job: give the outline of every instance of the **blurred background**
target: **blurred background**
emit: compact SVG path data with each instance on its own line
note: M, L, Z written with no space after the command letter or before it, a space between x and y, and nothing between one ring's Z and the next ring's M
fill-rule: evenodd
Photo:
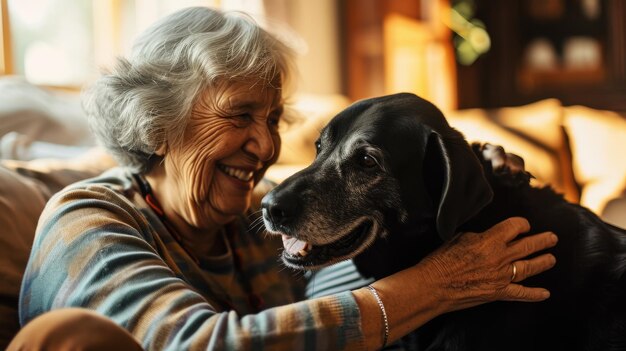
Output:
M557 98L566 104L582 104L592 107L626 111L626 2L622 0L514 0L500 1L478 0L301 0L1 0L2 22L2 75L23 75L28 81L40 85L77 89L96 77L99 69L111 64L115 56L127 53L136 34L158 18L183 7L197 5L249 12L271 29L290 39L300 52L301 92L341 94L353 100L398 91L413 91L434 101L442 108L493 107L527 103L545 98Z
M0 0L0 229L0 350L18 330L17 295L39 214L47 198L68 183L95 175L116 164L97 144L81 105L80 91L98 77L100 71L112 66L116 57L127 55L137 34L158 19L183 7L202 6L245 11L297 49L300 79L296 94L289 99L285 111L292 123L281 123L282 146L278 160L264 176L277 183L311 163L317 153L314 144L321 129L332 117L358 99L400 92L411 92L426 98L443 110L449 124L464 134L467 140L500 145L523 158L533 186L549 186L572 202L586 207L609 223L626 229L626 0Z

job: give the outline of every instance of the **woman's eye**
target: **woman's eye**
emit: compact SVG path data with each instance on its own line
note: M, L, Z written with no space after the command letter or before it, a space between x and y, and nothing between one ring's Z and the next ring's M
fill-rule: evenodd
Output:
M371 156L366 154L361 156L359 161L362 166L367 168L371 168L377 166L378 164L375 158Z
M243 128L248 126L251 122L253 118L251 114L245 113L240 113L242 114L233 115L230 119L235 126L239 128Z
M278 129L280 122L280 117L275 117L273 118L269 118L268 121L268 125L273 129Z

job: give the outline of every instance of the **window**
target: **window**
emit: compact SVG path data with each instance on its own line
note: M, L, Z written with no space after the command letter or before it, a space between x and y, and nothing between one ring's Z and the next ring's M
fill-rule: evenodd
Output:
M40 85L77 89L97 76L100 69L110 66L116 57L129 52L134 36L159 18L184 7L193 6L230 6L245 5L246 1L194 0L94 0L90 1L62 0L2 0L3 74L8 74L24 76L29 82Z

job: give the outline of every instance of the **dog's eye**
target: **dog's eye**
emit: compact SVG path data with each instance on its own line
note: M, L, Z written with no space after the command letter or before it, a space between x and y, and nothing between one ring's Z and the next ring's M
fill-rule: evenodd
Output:
M320 141L316 141L315 144L317 154L319 154L319 153L321 150L321 143Z
M360 157L360 163L363 167L370 168L377 166L378 163L377 162L375 158L369 155L365 154Z

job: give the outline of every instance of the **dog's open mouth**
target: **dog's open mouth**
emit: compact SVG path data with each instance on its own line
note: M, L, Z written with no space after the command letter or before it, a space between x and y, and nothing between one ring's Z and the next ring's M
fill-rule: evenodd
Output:
M373 239L374 234L372 230L373 223L369 220L365 220L352 231L333 242L322 245L316 245L282 234L284 250L283 253L283 261L290 267L303 269L314 269L329 265L355 256L363 250Z

